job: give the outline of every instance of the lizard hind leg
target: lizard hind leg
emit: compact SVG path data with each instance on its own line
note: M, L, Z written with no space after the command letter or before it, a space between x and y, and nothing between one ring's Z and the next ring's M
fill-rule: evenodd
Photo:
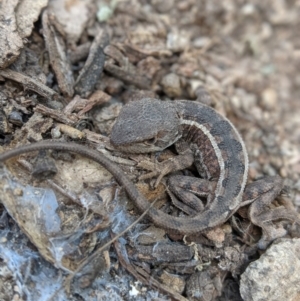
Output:
M176 175L174 176L170 176L167 182L168 192L171 198L173 204L184 212L191 216L194 216L202 212L205 206L203 202L199 197L203 197L207 198L207 206L213 198L213 193L215 189L216 183L209 181L205 179L201 179L187 176Z
M262 238L258 244L261 245L266 245L265 241L271 241L278 237L276 233L275 229L271 222L277 220L281 219L290 220L296 222L300 224L300 220L298 215L296 211L291 208L286 208L282 206L269 210L268 206L281 194L284 189L283 178L277 176L263 178L247 185L244 192L242 205L249 203L250 200L252 203L249 208L248 216L252 223L262 228L263 234ZM284 232L282 231L282 232L284 236Z

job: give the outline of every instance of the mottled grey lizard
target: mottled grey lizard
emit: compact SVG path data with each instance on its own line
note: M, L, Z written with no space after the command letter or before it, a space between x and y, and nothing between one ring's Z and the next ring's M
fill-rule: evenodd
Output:
M170 216L156 209L152 209L149 215L155 224L172 232L187 234L195 234L224 223L240 206L252 203L249 211L249 215L252 222L266 230L263 223L282 218L300 222L297 213L291 210L281 207L265 212L266 208L281 192L284 186L282 178L278 176L270 176L246 185L248 173L248 155L243 141L237 130L229 120L210 107L195 101L163 101L155 99L144 99L127 104L121 111L111 133L111 142L114 147L126 153L144 153L162 151L174 143L179 156L156 164L151 176L158 175L157 183L168 173L188 168L194 163L201 178L177 175L168 177L168 187L182 202L172 196L172 200L175 205L190 215L190 217L178 217ZM197 196L208 198L205 206ZM146 206L138 205L139 209Z
M250 209L250 216L252 221L263 228L263 221L284 218L295 220L297 216L288 209L270 210L263 220L260 218L266 205L270 204L283 188L283 180L278 176L270 177L257 181L246 186L248 169L248 156L242 139L231 122L222 116L213 109L200 103L191 101L162 101L155 99L143 99L124 106L113 128L111 135L111 143L115 148L130 153L142 153L160 151L175 143L179 155L160 164L158 169L152 174L159 174L158 182L163 176L173 171L183 169L195 163L201 178L193 177L171 176L168 182L171 191L186 204L175 203L191 216L179 217L171 216L155 208L150 208L148 215L156 226L164 228L169 232L183 234L195 234L224 223L241 205L253 202ZM124 188L141 212L148 209L149 203L117 165L95 150L73 143L59 142L49 140L19 147L0 155L0 162L23 153L45 149L65 150L80 154L93 160L104 166L117 180ZM207 203L204 207L202 201L195 196L207 196Z

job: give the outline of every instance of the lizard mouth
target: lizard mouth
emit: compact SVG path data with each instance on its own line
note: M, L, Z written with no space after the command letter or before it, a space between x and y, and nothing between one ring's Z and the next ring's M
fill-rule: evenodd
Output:
M160 151L161 149L159 146L147 144L144 142L129 144L121 144L115 143L111 141L111 145L117 150L127 153L149 153L157 151Z

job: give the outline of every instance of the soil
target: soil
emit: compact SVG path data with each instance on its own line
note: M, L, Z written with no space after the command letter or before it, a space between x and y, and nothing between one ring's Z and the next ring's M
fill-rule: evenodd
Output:
M111 151L108 137L113 123L123 104L144 97L153 97L165 100L188 99L208 104L232 121L244 139L249 155L249 182L264 176L280 174L289 188L288 201L283 205L299 209L300 203L300 43L300 1L267 0L263 1L217 0L115 1L92 0L86 1L42 1L31 4L32 15L20 2L6 4L3 11L15 21L5 25L0 33L0 109L0 150L4 151L19 145L44 139L57 139L76 142L98 149L118 162L134 181L143 171L134 168L135 163L150 157L135 156L127 157ZM38 186L51 204L58 203L55 217L61 220L59 230L53 228L42 237L35 224L21 223L19 219L31 219L40 208L33 212L23 198L17 201L10 195L2 198L14 206L20 206L24 216L16 218L3 200L0 209L0 300L242 300L239 291L239 279L248 264L259 257L263 251L254 246L262 232L253 226L242 212L235 217L243 230L238 235L233 220L208 235L183 242L182 237L167 236L154 227L145 219L116 243L102 252L102 257L79 273L69 295L65 293L64 279L105 242L128 226L139 214L108 173L87 160L66 154L55 154L56 168L47 154L40 154L43 167L46 163L56 175L52 183L29 176L28 170L37 171L37 159L31 156L10 162L1 176L17 195L19 190L34 195ZM152 191L147 183L136 183L148 198L167 197L163 189ZM203 295L196 299L187 296L191 281L208 284L210 288L198 286ZM286 237L299 237L298 228L290 223L278 224L288 230ZM175 252L177 259L168 260L163 254L168 247ZM57 184L63 189L55 197L48 193ZM148 237L150 232L157 239L140 243L141 236ZM195 269L200 265L203 271L196 274ZM167 151L161 157L172 156ZM49 217L44 217L43 223L49 221Z

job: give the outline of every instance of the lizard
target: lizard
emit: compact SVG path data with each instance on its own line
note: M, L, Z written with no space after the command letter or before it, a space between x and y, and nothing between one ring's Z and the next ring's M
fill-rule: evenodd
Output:
M242 206L250 204L249 217L252 222L263 229L264 237L261 241L266 240L269 234L265 223L278 219L289 219L300 224L298 215L295 211L281 207L265 212L266 207L278 196L285 191L284 180L279 176L268 176L247 185L248 169L248 154L243 140L234 125L225 117L212 108L199 102L186 100L166 101L155 99L147 98L127 104L121 111L111 133L111 144L118 150L128 153L145 153L161 151L174 144L179 156L154 165L153 172L149 173L149 177L158 176L155 186L169 173L187 168L194 163L201 178L176 175L170 176L167 183L172 202L177 207L191 216L183 220L179 217L171 217L159 211L152 210L149 215L155 224L167 230L184 234L195 234L222 224ZM207 204L204 206L198 196L207 198ZM178 202L177 197L183 202Z
M145 98L128 104L123 107L113 127L110 139L112 144L116 149L130 153L144 153L160 151L175 143L178 144L179 155L163 163L160 170L155 172L161 173L160 178L168 173L185 168L195 163L201 178L191 177L184 179L179 176L170 176L168 183L175 194L180 195L185 189L192 190L196 187L200 196L207 196L208 201L205 207L191 196L192 201L181 207L192 207L192 214L187 217L171 216L156 208L150 206L147 200L117 164L113 162L97 151L75 143L50 140L43 141L21 146L0 154L0 163L13 157L29 152L48 149L68 151L84 156L98 163L108 170L124 188L130 198L141 212L148 211L148 216L156 226L163 228L170 233L187 235L196 234L224 223L242 205L252 203L252 217L259 226L263 227L262 221L254 216L262 212L264 206L270 204L283 188L283 181L279 176L269 177L252 183L246 186L248 170L248 156L243 140L231 122L211 108L203 104L192 101L163 101L156 99ZM279 210L274 209L267 216L268 220L283 218L295 220L296 216L286 209ZM179 187L173 189L174 185ZM199 211L194 214L195 209Z

